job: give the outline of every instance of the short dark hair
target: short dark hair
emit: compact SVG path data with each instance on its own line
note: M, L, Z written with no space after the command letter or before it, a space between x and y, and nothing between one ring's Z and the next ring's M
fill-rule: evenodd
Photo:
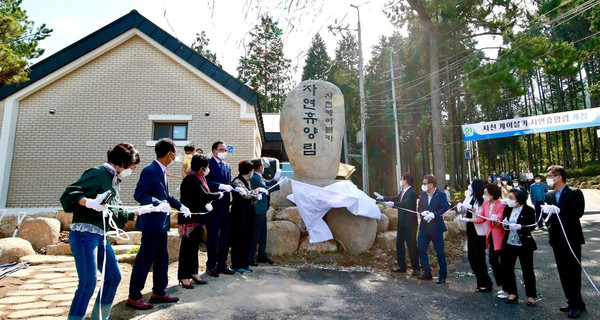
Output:
M252 171L254 168L254 164L249 160L243 160L239 162L238 167L239 172L241 175L245 175Z
M503 177L503 178L500 179L500 181L507 181L508 183L508 179L507 179Z
M184 147L184 151L188 152L187 151L193 152L194 150L195 152L195 146L193 144L189 144L185 146Z
M486 188L488 192L493 198L495 200L500 198L502 194L501 193L501 189L495 184L487 184L484 188L485 190Z
M212 149L211 150L213 151L218 149L218 145L223 144L224 144L224 142L219 140L219 141L214 142L212 146Z
M255 159L251 160L251 161L253 165L253 169L256 170L262 166L263 165L262 163L262 159L258 158L259 159Z
M540 174L536 174L534 177L534 180L536 178L540 178L541 179L542 178Z
M192 171L197 172L202 168L203 168L207 167L209 163L209 158L205 155L201 154L197 154L192 157L190 168Z
M435 188L437 185L437 181L434 175L428 174L426 175L425 175L423 179L426 180L428 184L433 184Z
M201 148L197 148L196 151L198 153L203 154L203 150Z
M515 197L517 202L522 205L526 205L527 203L527 194L525 191L518 189L512 189L510 192L514 194Z
M166 138L160 138L162 139L158 140L155 146L155 151L157 158L161 158L165 156L170 152L175 152L176 150L175 144L172 139Z
M402 179L406 181L409 186L414 186L414 176L410 173L404 173L402 177Z
M518 179L514 179L511 181L516 182L514 181L518 182Z
M140 163L140 158L139 153L132 144L126 143L121 143L112 148L107 151L107 161L113 165L117 165L125 169L137 164Z
M553 165L549 167L548 168L548 172L550 172L554 175L558 175L557 174L561 176L564 183L566 183L567 175L566 171L564 167L559 165Z

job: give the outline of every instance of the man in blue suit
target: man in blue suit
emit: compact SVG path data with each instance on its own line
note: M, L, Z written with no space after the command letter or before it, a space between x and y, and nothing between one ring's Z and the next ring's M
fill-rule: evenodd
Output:
M229 249L229 231L230 227L229 223L230 191L234 189L231 185L231 168L225 161L228 152L227 148L223 141L218 141L212 144L213 157L209 161L209 172L206 173L206 180L211 192L216 192L223 191L227 193L220 199L213 202L213 210L207 214L206 224L207 236L207 252L206 273L211 276L218 277L220 273L231 275L235 273L227 265L227 260Z
M165 289L168 283L168 266L167 233L170 227L170 218L169 213L172 206L185 213L190 214L189 209L183 205L169 193L166 175L167 166L175 161L176 153L175 143L170 139L164 138L158 141L155 146L156 159L142 170L135 190L134 197L141 205L151 204L158 208L159 212L153 212L141 215L137 219L136 228L142 231L142 236L140 248L135 260L132 271L127 306L137 309L149 309L153 307L152 303L169 302L177 302L179 298L167 295ZM149 303L142 298L141 291L144 287L149 270L153 265L153 293Z
M254 204L255 212L255 216L253 221L251 239L248 255L249 265L252 266L257 266L257 263L266 263L273 264L273 260L268 257L266 253L267 225L266 213L269 208L270 202L270 197L268 193ZM263 178L264 166L261 158L250 161L254 164L254 171L253 176L249 179L252 189L261 188L267 189L272 186L275 186L269 191L271 192L279 190L279 185L277 185L278 173L276 173L275 179L268 181ZM257 249L258 244L258 250L257 261L253 260Z
M417 278L423 280L428 280L432 279L432 274L427 253L430 241L432 242L437 255L440 269L438 278L436 283L441 284L445 283L447 275L447 266L444 248L444 244L443 233L447 231L443 218L443 214L448 210L448 204L445 193L436 188L437 183L436 178L432 175L426 175L423 180L421 197L420 197L418 210L422 216L418 238L418 251L422 269L425 272Z

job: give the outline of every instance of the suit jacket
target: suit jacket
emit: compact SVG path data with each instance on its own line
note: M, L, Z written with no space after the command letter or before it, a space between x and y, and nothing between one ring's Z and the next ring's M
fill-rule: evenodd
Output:
M384 201L393 201L394 203L393 207L398 208L398 228L405 228L416 227L418 221L417 214L402 209L406 209L416 211L417 201L417 195L415 189L411 186L402 196L402 192L395 197L384 197Z
M182 181L180 190L181 196L181 203L190 209L192 213L206 212L205 206L209 201L213 201L219 199L219 193L212 193L205 189L199 177L198 177L193 173L188 173ZM185 218L181 211L178 215L178 224L185 224L194 222L199 223L205 223L205 215L193 215L189 218Z
M206 176L207 184L211 192L218 192L219 184L230 185L231 181L231 168L227 163L223 161L223 167L221 168L217 160L212 156L209 160L209 165L210 173ZM229 206L231 197L230 193L225 193L225 195L220 199L213 202L214 214L225 210L229 211Z
M251 178L248 180L252 189L255 189L261 187L266 189L278 183L274 180L267 181L258 173L254 172ZM279 185L272 188L274 189L269 191L269 195L263 196L261 200L257 201L254 205L256 214L265 214L269 208L270 204L270 194L271 192L279 190Z
M519 236L522 247L528 250L534 251L538 248L531 233L535 228L536 218L534 209L528 205L524 205L517 219L517 223L523 225L534 225L529 227L523 227L519 230L516 231ZM509 219L514 208L509 207L505 205L503 216ZM507 245L508 238L510 232L506 230L503 242L503 246Z
M580 218L584 215L585 201L583 194L579 189L570 187L566 185L565 186L557 204L556 199L556 189L545 194L545 200L546 204L559 206L560 210L559 216L570 243L584 244L585 242L580 222ZM553 214L549 221L550 225L548 226L550 245L552 246L561 244L565 245L563 232L557 217Z
M481 223L486 222L488 225L487 229L486 246L490 244L490 237L492 237L494 242L494 250L502 250L502 242L506 231L501 224L495 226L492 222L488 220L481 217L476 217L475 219L476 223ZM499 200L496 200L491 213L489 209L490 207L490 201L484 201L482 206L482 210L481 215L487 218L490 218L492 214L496 214L498 221L502 221L504 218L504 210L506 205Z
M163 172L160 166L156 161L151 161L153 162L142 169L134 194L134 199L142 205L153 204L155 206L166 200L174 208L180 209L181 205L179 201L169 194L167 182L165 180ZM137 217L136 228L144 232L167 232L170 227L170 218L169 214L162 212L151 212Z
M430 203L428 205L428 196L427 192L422 192L419 202L419 208L418 212L428 211L434 213L435 218L429 222L429 223L422 218L420 224L420 232L443 232L447 231L443 218L443 214L448 210L448 204L447 199L445 193L436 188L434 192Z

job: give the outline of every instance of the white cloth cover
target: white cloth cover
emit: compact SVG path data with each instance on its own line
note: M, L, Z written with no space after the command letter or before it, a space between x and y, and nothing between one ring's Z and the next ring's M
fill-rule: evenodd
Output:
M356 214L359 206L359 199L354 197L308 184L292 180L292 189L293 193L287 196L287 199L295 203L309 233L309 242L312 243L326 241L334 238L331 231L323 219L324 215L332 208L338 208L345 207L351 212Z
M339 182L334 183L323 188L323 189L333 191L347 195L358 199L358 207L356 211L349 210L355 215L362 216L379 220L381 217L381 213L378 206L377 207L376 201L366 194L361 190L357 188L357 186L348 180L342 180Z

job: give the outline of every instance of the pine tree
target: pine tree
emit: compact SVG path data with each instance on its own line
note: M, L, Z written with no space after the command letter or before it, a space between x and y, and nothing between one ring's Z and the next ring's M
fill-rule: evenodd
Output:
M208 49L209 39L203 30L200 34L196 33L196 38L192 44L191 48L210 61L216 65L222 68L222 65L218 62L216 54Z
M302 81L311 79L316 80L323 80L327 79L330 70L332 65L331 60L327 53L325 44L321 36L317 33L313 39L311 46L308 51L308 53L303 71L302 77Z

